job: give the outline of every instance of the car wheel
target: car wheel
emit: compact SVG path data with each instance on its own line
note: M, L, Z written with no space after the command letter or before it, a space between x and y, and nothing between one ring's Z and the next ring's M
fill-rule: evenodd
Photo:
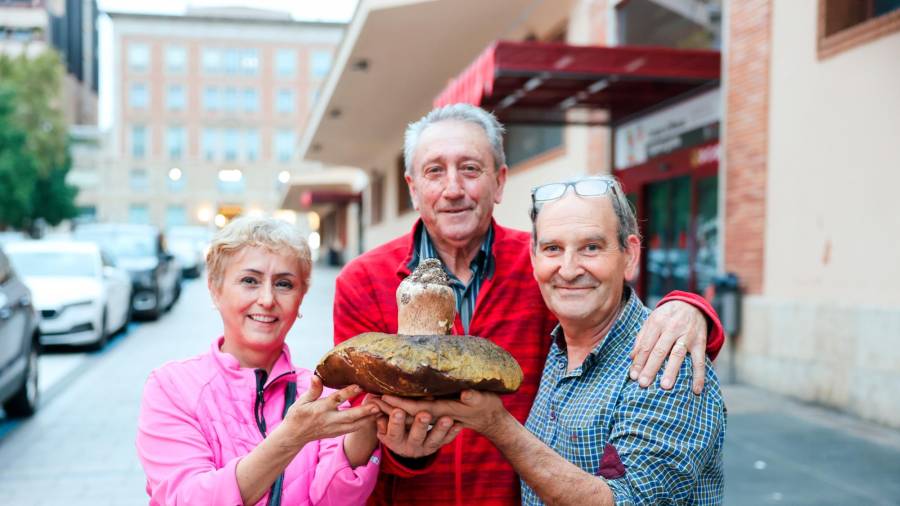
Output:
M90 345L90 349L97 351L102 350L108 342L109 335L108 314L106 309L104 309L101 320L101 326L98 338L95 342Z
M32 343L26 365L25 380L22 386L4 405L4 409L8 416L16 418L28 417L34 414L37 408L39 396L38 383L38 364L39 346L38 341L36 338Z

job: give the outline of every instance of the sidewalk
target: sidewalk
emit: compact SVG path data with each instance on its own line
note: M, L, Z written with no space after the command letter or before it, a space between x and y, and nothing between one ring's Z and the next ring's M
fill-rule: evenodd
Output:
M846 414L798 402L748 386L729 385L724 388L728 415L725 450L726 505L784 504L789 505L900 505L900 432L888 429L856 419Z

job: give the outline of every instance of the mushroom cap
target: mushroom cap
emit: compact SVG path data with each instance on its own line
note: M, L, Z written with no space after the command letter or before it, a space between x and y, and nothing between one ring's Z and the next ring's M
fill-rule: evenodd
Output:
M315 371L329 388L338 388L357 383L365 392L410 397L445 396L455 394L465 389L474 389L507 394L518 389L523 379L523 373L518 363L506 350L486 339L473 336L433 335L418 335L412 336L372 332L361 334L338 345L323 357Z

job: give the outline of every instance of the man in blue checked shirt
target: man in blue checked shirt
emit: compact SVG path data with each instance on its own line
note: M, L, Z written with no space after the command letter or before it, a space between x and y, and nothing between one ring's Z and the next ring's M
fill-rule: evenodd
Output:
M691 391L692 361L684 360L673 389L643 388L629 378L629 352L649 311L626 283L638 272L640 243L635 215L616 179L601 176L539 186L532 191L533 259L534 274L547 305L559 319L536 398L524 427L508 413L497 395L474 391L463 391L459 401L440 401L428 404L385 396L384 401L414 413L427 408L435 416L448 415L490 439L511 463L522 479L522 504L721 504L723 495L722 447L724 440L726 411L716 375L707 358L705 389L698 396Z

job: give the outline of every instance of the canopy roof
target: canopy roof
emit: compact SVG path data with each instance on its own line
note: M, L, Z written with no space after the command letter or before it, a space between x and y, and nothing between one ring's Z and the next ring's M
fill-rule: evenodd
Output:
M689 50L655 47L626 47L578 46L561 43L496 41L491 45L438 95L434 102L435 106L461 102L471 103L495 112L504 123L522 122L560 124L573 123L612 124L678 96L715 85L720 77L721 58L718 51Z

